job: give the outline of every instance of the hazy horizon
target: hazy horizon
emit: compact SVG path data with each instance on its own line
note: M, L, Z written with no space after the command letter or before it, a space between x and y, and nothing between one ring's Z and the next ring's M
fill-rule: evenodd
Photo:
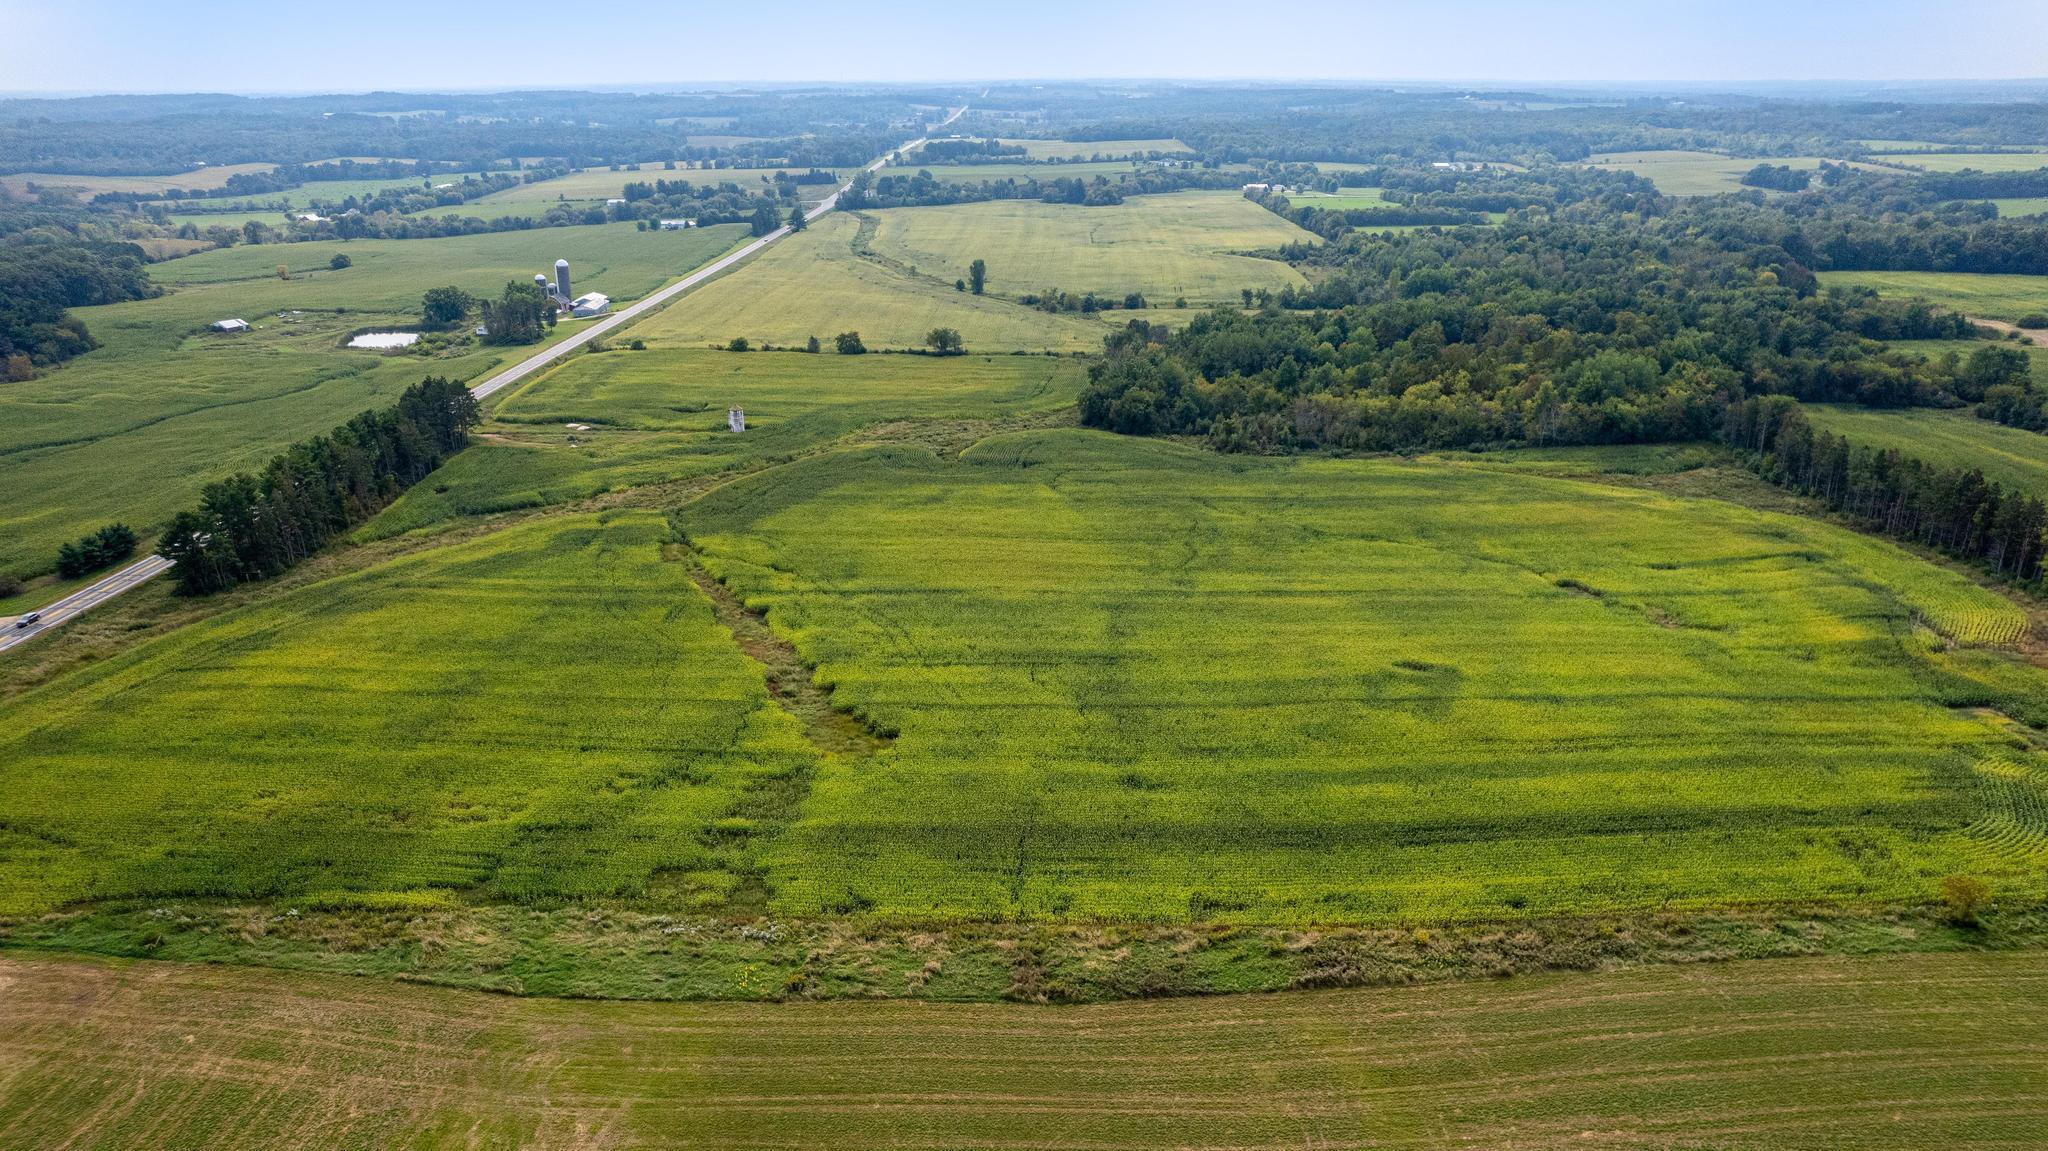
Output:
M1756 0L1669 4L1651 10L1614 0L1570 0L1538 7L1499 0L1451 0L1424 11L1406 4L1301 0L1282 15L1209 0L1088 3L1047 0L1026 11L987 12L919 0L861 11L812 3L771 10L691 12L634 1L581 9L523 0L417 9L376 1L326 20L288 16L246 0L209 4L204 18L170 18L137 0L80 0L62 10L0 0L0 18L32 52L13 59L7 94L62 96L141 93L323 94L568 88L647 89L742 84L926 84L1150 78L1186 81L1537 87L1541 88L1965 84L2048 79L2048 61L2024 30L2037 12L2023 0L1961 0L1938 9L1911 0L1821 0L1796 7Z

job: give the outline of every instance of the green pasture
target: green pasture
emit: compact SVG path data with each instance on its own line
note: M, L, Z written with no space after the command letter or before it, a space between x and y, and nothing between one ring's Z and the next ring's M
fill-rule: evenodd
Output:
M820 219L803 233L770 248L742 268L692 292L685 300L638 324L634 332L653 343L701 347L743 336L757 345L799 346L815 335L829 348L836 333L857 330L870 348L919 348L932 328L949 327L961 332L968 351L1099 352L1109 324L1091 317L1048 314L1003 300L955 291L952 275L877 260L869 247L880 224L874 217L835 212ZM934 213L953 209L915 208L903 212Z
M1601 154L1589 157L1588 165L1616 171L1628 171L1649 179L1666 195L1701 196L1747 190L1740 182L1741 177L1760 163L1803 169L1817 169L1822 161L1819 157L1731 157L1716 153L1676 150L1661 150Z
M1383 190L1378 188L1346 189L1337 195L1302 192L1289 192L1286 197L1294 207L1312 207L1333 210L1374 209L1390 206L1390 202L1384 198Z
M0 1143L104 1151L132 1147L500 1149L691 1144L712 1147L1015 1147L1023 1144L1104 1149L1359 1147L1438 1150L1695 1147L1798 1151L1820 1148L2026 1147L2037 1143L2048 1114L2040 1036L2048 1024L2048 958L2026 953L1750 961L1404 987L1054 1007L1017 1004L819 1003L652 1004L526 999L329 976L162 963L113 963L21 955L0 960L9 1009L9 1043L0 1046Z
M493 401L480 440L362 530L365 537L386 536L458 516L558 503L608 490L687 479L813 450L862 430L901 420L1000 419L1055 411L1073 404L1086 375L1075 360L1033 356L848 356L774 352L735 353L683 347L576 355L565 365ZM739 436L728 431L726 412L734 405L746 410L747 431Z
M2030 313L2048 313L2048 277L2010 274L1891 271L1847 271L1820 273L1823 285L1867 287L1887 296L1911 297L1973 316L2011 323Z
M1087 291L1119 297L1136 290L1162 305L1182 296L1194 303L1234 301L1242 288L1273 289L1306 284L1300 273L1284 262L1241 254L1317 238L1234 192L1185 192L1132 198L1112 207L1049 205L1033 201L999 201L951 206L896 209L872 213L879 224L869 245L877 256L948 283L966 276L973 259L986 260L989 292L1013 296L1055 288L1078 294Z
M1931 409L1873 409L1849 405L1807 405L1813 426L1842 435L1858 446L1896 450L1936 466L1980 469L1989 480L2048 499L2048 436L1980 419L1967 411L1956 412Z
M2048 149L2028 152L1978 153L1956 152L1937 152L1891 155L1881 158L1886 165L1912 167L1931 172L1953 172L1971 169L1987 172L2034 171L2048 166Z
M1246 460L1074 431L997 436L950 463L905 451L826 456L730 484L678 513L711 568L791 639L841 701L901 738L874 766L823 769L800 820L764 849L777 907L795 915L854 905L888 915L1400 921L1775 900L1924 898L1944 873L1979 870L2038 887L2048 826L1997 796L2008 769L2036 794L2048 773L1998 726L1951 709L1944 682L1918 669L1915 618L1963 639L2015 640L2026 618L2009 602L1884 544L1803 519L1528 475L1405 463Z
M625 224L419 240L283 244L215 250L153 266L153 276L171 290L161 298L75 310L104 346L38 379L0 389L0 573L30 575L53 567L58 546L110 520L125 520L145 534L192 501L205 482L265 463L281 447L385 401L429 373L473 379L534 350L464 347L446 359L342 349L347 333L372 326L416 324L421 293L449 283L486 295L569 258L578 285L630 301L730 248L745 231L737 226L669 233L639 232ZM248 320L256 330L233 337L207 333L206 324L230 316ZM351 268L327 270L335 253L349 254ZM288 281L275 274L279 263L289 266Z
M2007 218L2034 216L2048 214L2048 196L2034 198L2010 198L1994 199L1989 202L1997 206L2000 217Z

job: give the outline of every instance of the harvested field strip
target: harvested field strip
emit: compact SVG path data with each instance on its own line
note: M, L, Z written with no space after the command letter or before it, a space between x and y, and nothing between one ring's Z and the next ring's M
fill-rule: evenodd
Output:
M643 1147L1407 1147L1878 1147L2026 1145L2048 1120L2048 954L2024 953L1771 961L1403 988L1059 1008L913 1004L622 1004L510 999L365 981L208 967L0 959L0 993L14 1032L0 1052L0 1143L9 1146Z

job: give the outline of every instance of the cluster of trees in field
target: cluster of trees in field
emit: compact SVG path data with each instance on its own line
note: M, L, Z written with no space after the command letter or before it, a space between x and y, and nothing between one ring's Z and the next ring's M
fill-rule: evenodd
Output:
M1113 338L1082 400L1084 422L1121 431L1202 435L1226 449L1265 451L1324 447L1377 450L1698 439L1711 435L1728 400L1758 393L1893 406L1982 400L1984 383L1956 364L1886 349L1875 338L1966 338L1976 333L1962 318L1856 291L1826 292L1779 246L1721 246L1680 221L1576 222L1544 219L1495 227L1382 238L1356 235L1324 248L1310 288L1284 290L1253 313L1220 309L1203 315L1157 347L1143 329Z
M1019 303L1050 313L1075 313L1090 314L1117 309L1142 310L1150 306L1146 298L1141 292L1133 291L1120 296L1110 295L1098 296L1094 291L1088 291L1077 295L1058 288L1051 288L1035 293L1027 293L1017 298Z
M1760 163L1743 175L1739 182L1745 186L1778 191L1797 192L1806 190L1811 184L1814 173L1809 170L1794 169L1789 166Z
M0 239L0 382L30 379L38 368L52 365L98 346L87 326L67 309L149 297L160 293L146 274L144 253L135 245L112 240L84 239L58 227L37 227Z
M115 523L103 527L75 542L62 545L59 550L57 569L59 576L66 579L76 578L112 566L133 554L138 541L136 533L125 524Z
M1780 485L1812 497L1886 535L1922 544L1982 565L2001 576L2026 582L2042 575L2043 532L2048 526L2048 510L2039 498L2003 488L1976 469L1933 466L1895 450L1857 446L1830 432L1814 430L1798 404L1784 396L1759 396L1733 402L1725 408L1721 439L1750 454L1760 475Z
M206 594L279 575L382 509L468 443L468 431L480 420L476 400L463 384L435 377L408 388L392 407L360 414L326 435L295 443L258 474L241 473L205 486L198 507L176 515L164 531L159 552L172 561L181 592Z
M879 175L862 173L839 203L850 210L915 206L934 206L1002 200L1034 200L1046 203L1100 206L1120 204L1125 197L1197 189L1240 189L1247 175L1203 169L1143 168L1114 175L1026 177L967 182L943 180L924 168L913 175Z

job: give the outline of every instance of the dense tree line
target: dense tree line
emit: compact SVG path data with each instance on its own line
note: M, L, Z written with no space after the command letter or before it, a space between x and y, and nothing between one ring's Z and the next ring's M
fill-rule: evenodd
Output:
M1884 534L1928 546L1983 566L2004 577L2025 581L2040 577L2048 512L2039 498L2002 488L1975 469L1932 466L1895 450L1857 446L1832 433L1814 430L1797 403L1775 396L1736 401L1725 408L1721 439L1749 453L1759 473L1771 481L1814 498Z
M1265 451L1323 447L1378 450L1689 439L1711 435L1728 400L1758 393L1883 405L1977 402L1987 385L1958 364L1890 350L1875 339L1969 337L1975 330L1959 318L1859 291L1823 293L1783 248L1723 247L1677 222L1580 223L1537 219L1496 228L1348 239L1319 251L1314 286L1273 295L1259 312L1213 310L1155 346L1147 331L1119 336L1092 370L1082 409L1086 423L1128 432L1202 435L1225 449Z
M1005 144L991 137L982 139L930 140L916 152L916 158L922 163L950 163L1022 158L1028 156L1028 149L1020 144Z
M98 346L86 326L67 309L149 297L160 293L147 276L143 252L136 245L104 240L81 239L56 229L40 229L19 233L0 243L0 381L27 379L36 368L55 364Z
M198 508L179 513L165 529L160 552L174 562L179 589L186 594L206 594L279 575L382 509L468 443L468 432L480 419L475 399L461 383L431 377L407 389L392 407L360 414L328 434L294 444L257 475L242 473L204 487Z

